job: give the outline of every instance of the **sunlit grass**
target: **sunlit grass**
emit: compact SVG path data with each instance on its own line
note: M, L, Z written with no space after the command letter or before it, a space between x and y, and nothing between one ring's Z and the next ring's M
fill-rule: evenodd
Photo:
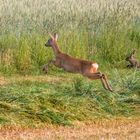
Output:
M1 109L0 118L0 125L19 125L31 127L32 126L36 127L42 125L46 123L51 124L65 125L69 125L76 121L85 121L108 118L107 119L119 117L132 117L139 114L138 110L140 102L139 83L139 77L138 73L134 74L129 72L129 76L124 77L118 77L117 73L114 71L117 74L109 80L114 90L114 93L104 90L99 81L90 81L81 77L82 76L75 75L74 77L68 74L52 76L48 76L20 77L5 77L5 84L4 81L0 88L0 105Z
M29 74L33 73L40 74L40 67L50 59L53 57L52 50L44 47L45 43L49 37L47 33L48 31L52 33L57 32L59 33L58 43L63 51L75 57L93 60L98 62L101 68L106 66L111 67L118 67L116 68L124 67L125 63L125 58L128 53L134 49L138 50L137 51L136 56L139 58L140 29L139 26L140 19L139 14L139 9L137 5L138 1L133 2L125 0L112 2L107 0L105 1L101 0L97 2L98 1L90 1L84 0L80 1L68 0L64 1L60 0L55 1L49 0L30 1L24 0L19 1L13 0L9 3L8 1L1 1L0 4L1 17L0 24L1 28L0 29L0 71L3 73L16 73Z

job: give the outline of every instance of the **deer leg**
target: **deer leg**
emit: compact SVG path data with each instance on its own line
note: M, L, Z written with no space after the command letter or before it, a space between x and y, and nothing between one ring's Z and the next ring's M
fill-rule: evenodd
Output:
M54 63L56 61L54 60L50 60L47 64L43 65L43 69L42 67L43 72L47 73L48 71L48 69L49 65Z
M103 74L102 73L102 78L103 78L109 91L113 92L111 91L113 91L108 82L107 77Z
M107 84L104 78L102 73L98 72L94 73L87 73L83 74L83 76L88 77L88 78L93 80L100 79L104 88L107 90L110 90L111 92L110 88L108 88Z
M106 90L110 90L109 89L103 77L101 77L101 81L103 86Z
M49 63L44 65L42 70L46 73L48 72L48 68L50 64L52 64L56 66L57 67L61 68L61 61L59 60L51 60L48 62Z
M61 68L61 61L59 59L53 62L53 63L56 67Z
M128 68L132 68L134 66L132 64L128 64L127 66Z

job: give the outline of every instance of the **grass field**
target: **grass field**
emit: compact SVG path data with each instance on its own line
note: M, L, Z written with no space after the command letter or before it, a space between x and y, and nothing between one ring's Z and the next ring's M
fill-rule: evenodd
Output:
M114 91L113 93L105 90L102 88L100 81L90 81L78 75L74 75L65 73L55 74L48 76L43 75L41 76L19 76L5 77L1 77L1 86L0 91L1 97L0 101L1 111L1 125L12 125L16 124L30 127L34 127L42 125L47 123L52 124L70 125L76 120L82 121L107 118L121 117L130 117L139 116L140 90L139 80L140 81L139 73L135 72L135 75L132 70L132 72L128 72L129 76L123 77L115 71L116 75L112 78L110 74L110 82L112 86Z
M15 0L7 1L0 0L0 139L30 139L34 139L33 134L38 139L85 139L92 139L93 136L96 139L139 139L139 135L140 105L140 72L135 69L126 69L127 63L125 60L126 56L136 49L136 58L140 60L140 8L138 0L118 0L114 1L106 0L81 0L77 1L73 0ZM79 75L67 73L51 65L47 75L43 74L42 70L42 66L55 56L51 49L44 46L49 37L48 32L59 34L58 43L62 51L75 57L95 61L99 64L99 70L106 74L114 91L112 93L103 89L100 81L91 81ZM60 136L64 130L65 134ZM75 134L74 129L79 135ZM11 129L13 133L10 134Z
M140 74L136 72L131 71L127 77L122 77L123 71L116 72L116 77L110 77L110 82L115 92L112 93L105 90L101 87L101 83L98 81L90 81L84 78L79 75L68 74L62 72L54 74L54 72L48 75L32 76L23 76L19 75L11 76L0 76L0 86L1 84L0 93L1 97L0 102L0 138L8 140L9 139L54 139L68 139L72 140L83 139L119 139L139 139L139 124L140 114L139 110L140 98L140 84L139 86L140 77L139 79Z

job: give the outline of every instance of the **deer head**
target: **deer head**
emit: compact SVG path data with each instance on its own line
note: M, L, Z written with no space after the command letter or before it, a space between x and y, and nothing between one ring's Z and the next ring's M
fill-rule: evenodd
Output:
M56 33L53 35L52 36L49 32L50 39L46 42L45 46L48 47L50 47L56 44L58 36L58 34Z
M134 60L135 58L134 59L134 55L136 51L137 50L133 50L133 51L130 55L126 57L126 61Z

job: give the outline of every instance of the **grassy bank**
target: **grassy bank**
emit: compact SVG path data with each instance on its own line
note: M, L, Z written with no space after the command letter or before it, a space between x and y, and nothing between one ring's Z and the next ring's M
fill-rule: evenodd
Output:
M130 72L128 76L122 78L123 72L119 72L111 71L117 73L112 77L110 79L110 83L112 84L114 91L113 93L107 91L103 89L99 81L90 81L81 77L77 75L65 74L55 74L48 76L16 76L1 78L1 82L0 93L1 96L0 101L0 122L1 126L9 125L14 126L12 125L31 127L38 127L42 125L49 124L69 125L76 121L87 121L104 119L125 117L126 118L132 118L135 116L139 116L140 92L140 87L139 83L140 79L139 77L139 73Z

